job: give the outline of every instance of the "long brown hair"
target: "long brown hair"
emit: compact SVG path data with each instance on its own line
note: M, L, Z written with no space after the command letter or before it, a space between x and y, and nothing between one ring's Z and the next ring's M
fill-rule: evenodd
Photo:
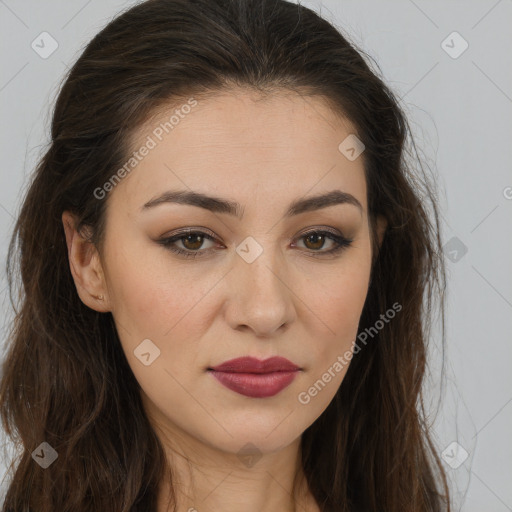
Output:
M369 289L360 321L360 333L372 326L396 302L402 310L372 337L352 360L341 387L326 410L302 435L302 463L311 490L323 511L437 512L450 509L446 478L429 436L429 423L421 393L435 298L440 299L444 344L444 298L445 280L435 188L421 165L415 166L411 130L396 98L363 55L341 32L308 8L281 0L147 0L121 14L92 39L67 75L55 105L51 128L51 141L26 192L9 247L7 268L11 301L16 314L10 333L0 390L0 409L3 425L18 450L2 512L155 511L158 486L167 465L162 447L144 412L139 395L140 388L123 353L111 314L94 312L80 301L71 275L61 215L64 210L73 211L97 248L101 248L107 199L99 200L94 194L126 161L133 132L162 106L184 97L200 98L236 85L268 93L284 89L327 99L334 112L351 120L362 143L374 258ZM58 462L43 470L32 454L45 441L58 453ZM375 238L375 218L381 213L389 224L380 251ZM19 290L15 276L21 277Z

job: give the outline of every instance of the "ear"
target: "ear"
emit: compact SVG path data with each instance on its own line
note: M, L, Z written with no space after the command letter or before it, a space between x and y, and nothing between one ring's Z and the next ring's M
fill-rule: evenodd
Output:
M387 220L384 216L380 215L377 215L376 222L376 228L378 237L378 241L379 249L382 244L387 226Z
M82 236L76 229L77 222L75 217L69 211L63 211L62 218L68 251L68 257L71 271L79 297L85 305L94 310L100 312L105 312L110 311L107 289L99 254L94 244Z

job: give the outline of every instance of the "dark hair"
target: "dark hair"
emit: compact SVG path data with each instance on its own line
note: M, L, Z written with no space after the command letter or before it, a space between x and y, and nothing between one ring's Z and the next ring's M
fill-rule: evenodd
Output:
M440 298L444 341L444 299L445 275L435 191L423 170L415 174L408 158L407 137L412 132L395 97L358 51L335 27L308 8L281 0L148 0L116 17L89 43L66 77L54 108L50 142L26 193L9 247L7 268L11 299L15 312L0 389L0 404L3 426L19 450L2 510L18 512L83 511L127 512L155 510L158 485L167 466L163 448L146 416L139 395L140 388L123 353L111 314L94 312L80 301L69 267L67 248L61 217L65 209L74 213L94 244L101 248L107 200L98 200L94 194L126 160L134 132L164 105L192 96L199 99L237 86L268 93L286 90L325 99L336 114L349 118L366 149L363 154L373 254L371 278L359 330L372 326L394 302L403 308L353 359L342 384L328 408L302 435L302 463L311 491L323 511L397 511L434 512L450 509L446 476L428 434L430 428L421 393L435 296ZM30 455L45 440L59 453L59 462L42 471ZM375 218L380 214L387 219L388 227L379 251L375 231ZM17 256L22 287L15 302L12 256ZM425 201L432 205L432 220Z

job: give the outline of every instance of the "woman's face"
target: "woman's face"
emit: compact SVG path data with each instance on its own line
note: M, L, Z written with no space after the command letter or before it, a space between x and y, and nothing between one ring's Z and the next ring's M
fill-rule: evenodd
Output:
M101 260L105 283L105 307L112 312L126 357L141 388L146 411L171 438L193 439L218 450L236 454L249 443L263 454L291 444L322 414L335 394L346 372L358 326L369 283L371 254L363 159L354 157L351 125L336 118L321 98L282 93L263 99L253 92L239 90L202 100L189 109L174 105L139 130L133 148L149 147L139 152L137 165L109 192L108 201L104 251ZM280 373L270 368L257 376L244 366L217 372L208 370L226 361L247 356L261 360L277 356L285 358L300 369ZM219 203L204 199L201 206L162 200L167 192L198 193L241 205L233 214L226 209L209 210ZM336 192L338 201L307 202L311 197ZM329 234L351 240L350 244L330 254L339 244ZM181 114L165 126L177 108ZM304 206L289 212L291 205L298 202ZM200 233L188 237L184 227ZM181 250L193 257L178 254L171 249ZM166 246L162 241L177 236Z

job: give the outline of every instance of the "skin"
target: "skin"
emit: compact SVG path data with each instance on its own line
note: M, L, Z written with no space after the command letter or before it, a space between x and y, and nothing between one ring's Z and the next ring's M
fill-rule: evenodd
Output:
M65 211L62 217L68 246L71 271L81 300L95 311L112 312L126 357L142 389L143 404L172 465L179 510L264 512L303 510L311 512L320 510L304 482L299 453L301 434L324 412L343 380L347 365L306 405L299 403L298 394L309 389L354 342L369 283L371 252L366 186L362 157L350 162L337 147L354 130L348 120L337 117L322 99L283 91L264 98L254 91L236 89L202 100L109 194L104 248L101 254L75 231L73 215ZM271 398L248 398L224 387L205 370L209 367L246 354L262 359L280 354L303 368L288 387ZM166 203L141 213L141 206L164 191L176 189L197 191L238 202L244 207L243 219L189 205ZM338 189L350 193L360 201L363 211L350 204L336 205L284 219L284 214L292 200ZM173 244L184 250L220 249L202 257L185 259L156 242L184 227L208 228L218 240L188 243L183 239ZM354 240L351 245L332 257L321 255L336 244L326 237L324 245L298 236L312 229L331 228ZM261 255L249 264L234 249L250 235L264 249ZM151 339L161 354L147 367L133 353L143 339ZM137 130L134 147L138 149L161 119L156 117ZM236 454L248 443L256 446L260 457L251 467ZM167 477L163 476L157 512L169 510ZM378 219L378 235L381 242L386 221ZM292 485L296 474L300 484L294 494ZM168 119L175 105L160 117Z

